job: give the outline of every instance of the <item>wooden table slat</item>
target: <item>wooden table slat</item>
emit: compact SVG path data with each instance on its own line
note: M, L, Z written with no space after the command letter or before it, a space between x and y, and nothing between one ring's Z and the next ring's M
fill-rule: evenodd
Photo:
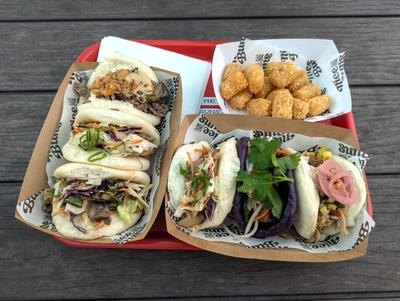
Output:
M247 1L230 0L198 1L157 0L153 1L106 0L64 1L36 0L2 0L0 4L0 153L0 256L0 300L61 299L112 299L137 300L141 299L236 300L400 300L400 242L397 238L400 230L399 213L400 163L396 159L400 150L400 99L400 6L397 0L367 0L299 1L295 0ZM366 168L377 227L371 233L368 254L361 258L341 263L317 264L273 262L236 259L202 251L194 252L131 250L75 249L64 246L51 238L22 224L13 217L19 188L35 142L56 90L68 67L80 52L91 44L110 34L126 38L149 39L237 40L244 36L254 39L271 38L318 38L333 39L340 51L346 51L346 72L352 87L353 107L361 145L372 157Z
M400 14L400 8L396 0L382 0L378 1L370 0L365 1L361 0L348 1L344 0L326 1L313 0L307 1L288 0L284 1L274 0L266 2L261 0L244 2L239 0L211 1L179 1L175 0L163 1L147 1L143 0L135 1L134 6L130 0L111 0L65 1L37 0L33 1L25 0L2 0L0 4L0 20L51 20L70 19L74 20L91 19L116 19L127 18L131 19L180 18L220 18L243 17L297 17L302 16L306 17L313 16L363 16L374 15L391 16Z
M0 75L0 91L31 90L55 90L70 64L86 47L108 35L120 36L125 38L148 39L182 39L205 40L237 40L244 36L255 39L268 38L314 38L333 39L340 51L346 51L346 72L351 85L400 85L398 73L400 66L400 59L398 55L400 48L400 18L324 18L291 20L286 18L278 19L205 20L121 21L97 21L41 23L0 23L0 61L2 68Z

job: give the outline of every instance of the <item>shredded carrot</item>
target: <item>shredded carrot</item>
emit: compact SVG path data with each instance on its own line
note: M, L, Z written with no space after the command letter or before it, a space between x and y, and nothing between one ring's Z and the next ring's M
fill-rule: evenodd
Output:
M73 124L73 134L75 135L86 130L87 129L82 128L75 124Z
M100 123L94 122L90 123L88 125L93 128L99 128L100 127Z
M121 191L128 192L128 188L124 187L119 189Z
M53 217L59 214L67 215L65 214L67 214L67 210L66 212L64 207L60 207L59 210L52 215Z
M270 213L270 209L266 208L263 208L259 214L255 219L257 221L264 221L264 222L268 220Z
M61 195L61 196L55 199L53 199L52 203L53 205L59 202L63 197L63 195Z
M142 139L134 139L136 140L132 140L125 143L132 144L138 144L142 142L144 140Z
M190 166L191 170L191 175L194 175L194 165L193 161L189 152L187 152L188 158L188 162Z
M95 226L93 226L97 231L97 229L102 227L106 225L105 224L104 220L101 220L101 221L93 225Z
M279 149L277 149L276 152L277 155L286 156L288 156L292 154L293 153L289 150L283 149L285 150Z
M203 144L201 149L196 149L194 150L202 154L203 155L205 155L209 153L209 150L210 149L206 148Z

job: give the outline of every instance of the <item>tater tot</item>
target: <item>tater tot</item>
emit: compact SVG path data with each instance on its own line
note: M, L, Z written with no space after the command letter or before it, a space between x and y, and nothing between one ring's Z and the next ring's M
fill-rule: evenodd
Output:
M321 95L321 90L319 86L319 85L311 83L305 85L298 90L293 93L293 97L298 98L302 100L308 101L310 99Z
M266 77L264 77L264 81L262 89L257 93L255 95L256 98L265 98L274 88L274 87L271 82L268 76Z
M296 77L298 75L297 70L298 72L296 65L291 61L287 61L285 62L281 62L278 69L274 69L271 73L270 76L271 83L275 86L279 88L284 88L288 86Z
M261 67L257 64L253 64L244 70L244 74L247 80L249 85L248 87L250 91L254 94L258 93L262 88L263 87L264 79L264 73Z
M254 98L256 99L251 99L249 103L247 105L247 109L249 113L250 114L258 116L270 116L272 111L272 104L271 100L263 98Z
M244 69L242 65L237 63L231 63L226 66L224 71L222 80L224 81L225 80L231 76L234 73L239 71L243 71L243 69Z
M293 98L288 89L279 89L275 90L269 94L269 96L272 101L272 117L275 117L288 119L292 119Z
M291 95L288 89L275 89L268 94L266 98L272 100L274 100L275 97L283 97L281 96L289 97L289 94L291 97Z
M281 62L270 62L272 63L268 63L265 68L265 73L267 76L271 74L273 71L278 70L279 70L280 66L283 63Z
M318 96L310 99L308 100L309 106L309 111L307 115L307 117L313 117L321 114L326 111L330 107L331 103L331 97L326 95L321 95L323 96Z
M243 73L239 71L232 73L232 75L221 83L221 93L222 97L226 100L230 99L241 91L247 88L248 84L248 83Z
M298 74L293 81L289 84L288 88L292 93L298 90L305 85L309 83L309 79L307 74L305 70L301 69L299 71L298 69Z
M296 98L294 98L293 101L293 110L292 108L293 119L303 120L304 119L307 117L307 113L309 112L309 103L306 102Z
M246 89L242 91L229 100L229 104L232 108L241 110L245 108L247 104L250 100L252 97L252 93L248 90L250 89Z

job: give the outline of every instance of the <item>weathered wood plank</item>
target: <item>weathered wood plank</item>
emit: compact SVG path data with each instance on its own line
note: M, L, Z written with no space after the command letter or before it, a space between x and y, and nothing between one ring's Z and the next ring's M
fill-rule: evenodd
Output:
M369 153L371 159L367 166L368 173L393 173L400 172L400 163L394 159L400 151L400 141L397 133L400 126L400 119L396 117L400 114L400 108L398 104L398 96L400 92L400 87L392 87L388 88L353 88L352 90L355 116L361 145L363 149ZM0 94L0 137L1 141L7 142L0 144L0 152L3 158L0 162L0 180L15 181L22 180L39 132L53 97L53 93L39 93L27 94Z
M320 18L298 19L287 18L267 19L209 20L166 20L160 21L148 20L138 21L54 22L50 24L45 22L33 23L0 23L0 61L2 65L0 76L0 91L55 89L62 78L69 65L80 52L94 42L110 34L127 38L146 39L183 39L206 40L237 40L242 36L253 38L319 38L334 39L340 51L346 51L346 68L350 84L357 85L389 85L400 84L400 80L397 74L400 67L400 59L398 55L400 48L400 18L374 18Z
M283 295L265 296L238 296L214 297L216 296L208 297L197 297L179 298L179 300L190 301L199 301L207 299L211 299L215 301L223 301L227 300L238 301L272 301L277 300L281 301L294 300L320 300L329 301L340 300L363 301L372 301L379 300L392 301L399 300L400 293L394 292L382 292L376 293L372 292L362 293L358 292L360 293L332 294L316 293L311 295L307 294ZM153 299L152 297L151 301L163 300L167 300L164 298L159 298ZM127 299L130 300L139 300L137 299Z
M131 19L180 18L207 18L254 17L323 16L356 16L379 15L393 15L400 14L400 9L395 0L383 0L378 2L373 0L363 1L359 0L355 1L340 0L325 2L315 0L304 2L292 0L282 2L278 0L266 1L251 1L243 5L243 1L236 0L232 1L179 1L175 0L165 1L148 1L142 0L133 2L128 0L74 1L29 1L21 0L17 1L7 0L0 3L0 20L54 20L71 19L75 20L88 19L114 19L127 18Z
M20 183L0 184L0 249L0 296L4 299L59 299L104 298L140 298L228 296L277 296L289 299L313 299L312 295L317 294L318 299L330 299L328 295L333 294L331 299L336 299L340 293L345 300L347 293L353 293L352 298L368 297L367 292L375 293L372 297L380 298L380 293L399 291L400 243L397 238L400 230L398 191L400 187L400 176L370 176L369 183L374 203L374 215L377 225L370 237L370 243L367 255L359 259L340 263L322 264L291 263L243 260L202 252L127 250L101 250L75 249L63 246L49 237L28 228L12 217ZM387 296L394 298L399 295L392 294Z

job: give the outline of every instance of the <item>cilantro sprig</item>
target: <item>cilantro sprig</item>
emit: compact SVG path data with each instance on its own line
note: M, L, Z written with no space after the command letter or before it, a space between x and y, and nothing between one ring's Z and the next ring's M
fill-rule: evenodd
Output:
M242 182L242 185L236 189L240 192L248 193L253 199L261 203L263 207L271 209L272 215L278 219L282 216L283 203L276 189L276 184L283 182L293 182L294 180L286 175L287 171L295 169L300 161L300 157L297 153L281 157L276 157L276 152L282 144L280 140L274 139L269 141L264 138L255 138L250 141L248 160L253 166L251 173L240 170L237 177L237 181Z

